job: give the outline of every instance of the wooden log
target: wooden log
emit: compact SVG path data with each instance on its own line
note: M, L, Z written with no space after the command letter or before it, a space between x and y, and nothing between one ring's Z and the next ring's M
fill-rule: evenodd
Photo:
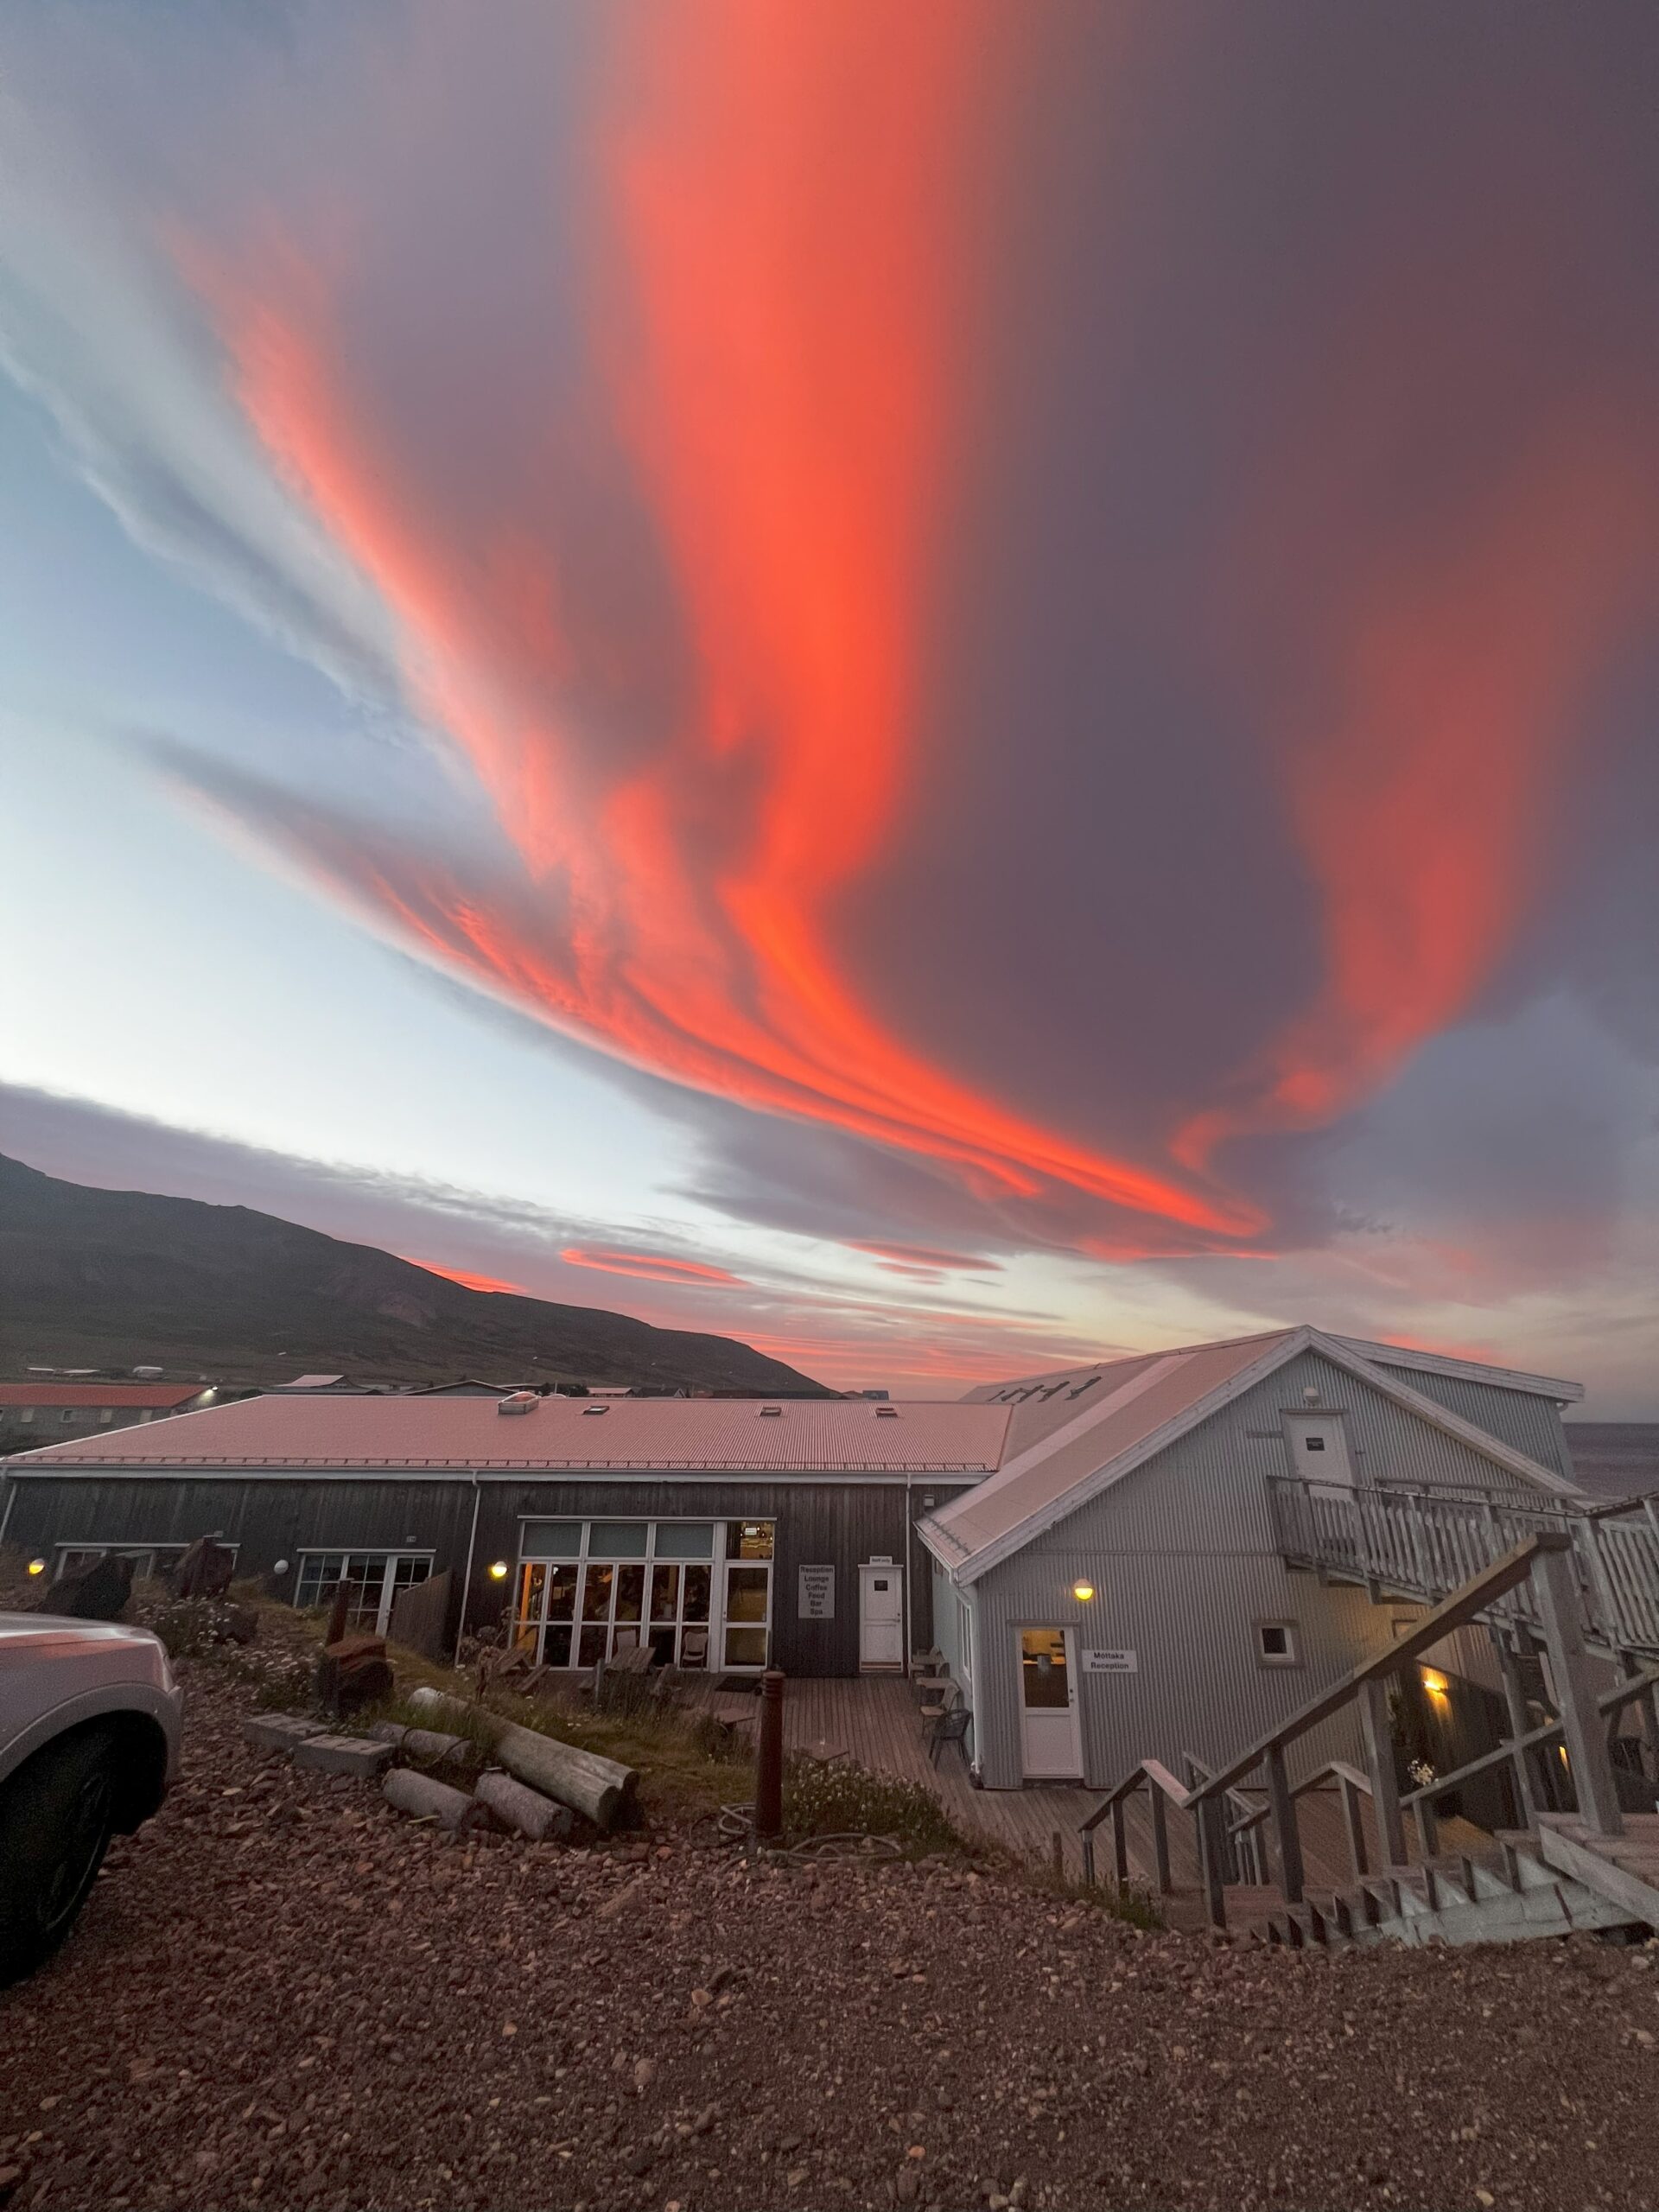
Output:
M505 1721L482 1706L469 1704L424 1686L413 1691L410 1702L439 1717L481 1727L488 1733L495 1758L518 1779L583 1815L607 1833L622 1816L638 1790L638 1771L557 1739Z
M550 1836L562 1840L570 1834L573 1816L569 1808L503 1772L490 1771L481 1777L475 1786L475 1798L510 1828L534 1841L543 1841Z
M458 1832L475 1814L474 1800L466 1793L411 1769L392 1768L386 1775L384 1786L385 1798L395 1808L417 1818L435 1819L442 1827Z

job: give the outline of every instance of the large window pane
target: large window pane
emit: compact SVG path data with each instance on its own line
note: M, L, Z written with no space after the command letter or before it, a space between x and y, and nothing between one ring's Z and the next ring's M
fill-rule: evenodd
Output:
M602 1621L608 1618L614 1569L609 1564L589 1564L587 1567L582 1595L582 1616L584 1621Z
M734 1522L727 1525L726 1554L728 1559L770 1560L772 1557L774 1524L771 1522Z
M638 1622L641 1618L644 1603L645 1567L641 1564L628 1563L620 1566L616 1572L616 1594L614 1617L618 1622Z
M574 1522L530 1522L524 1524L520 1548L522 1555L548 1558L575 1558L580 1555L582 1523Z
M693 1564L685 1568L685 1585L682 1618L688 1623L706 1623L709 1620L712 1578L710 1567Z
M658 1559L692 1560L711 1560L713 1551L713 1527L711 1523L662 1522L656 1524L654 1550Z
M590 1526L588 1548L589 1558L614 1560L643 1559L647 1552L646 1537L648 1524L643 1522L595 1522Z
M681 1577L681 1568L673 1565L658 1565L652 1570L651 1618L653 1622L672 1622L677 1618L677 1604Z
M543 1564L531 1564L521 1570L515 1643L521 1648L533 1650L539 1631L547 1570Z
M542 1656L543 1663L556 1667L565 1667L569 1665L573 1630L568 1626L549 1626L546 1631Z
M576 1588L581 1569L574 1564L562 1563L550 1566L547 1570L547 1617L550 1622L571 1621L575 1614Z
M581 1632L578 1664L584 1668L594 1667L604 1657L609 1631L604 1625L584 1627Z
M764 1627L747 1627L733 1626L727 1629L725 1639L725 1665L733 1668L764 1667L766 1655L766 1632Z
M734 1567L728 1569L726 1611L728 1621L742 1623L765 1623L770 1568L763 1567Z

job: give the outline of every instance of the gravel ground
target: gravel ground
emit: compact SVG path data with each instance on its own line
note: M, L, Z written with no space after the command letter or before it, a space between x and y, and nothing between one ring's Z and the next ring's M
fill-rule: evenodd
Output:
M733 2212L776 2206L1532 2207L1659 2206L1659 1949L1618 1950L1586 1941L1473 1953L1370 1952L1317 1960L1128 1930L1106 1916L1002 1878L940 1865L752 1872L722 1847L681 1835L601 1852L440 1840L391 1815L370 1786L302 1774L241 1746L238 1704L208 1668L189 1673L188 1775L156 1821L116 1849L67 1951L0 2007L0 2199L20 2207L556 2208Z

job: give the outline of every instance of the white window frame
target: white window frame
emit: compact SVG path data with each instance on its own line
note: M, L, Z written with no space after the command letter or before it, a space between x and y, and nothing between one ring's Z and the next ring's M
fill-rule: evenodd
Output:
M1253 1639L1257 1664L1264 1669L1279 1670L1300 1669L1304 1664L1300 1623L1287 1617L1257 1619L1253 1624ZM1282 1653L1269 1652L1265 1647L1266 1632L1271 1630L1283 1630L1287 1649Z
M683 1573L677 1594L673 1664L680 1664L686 1631L707 1630L708 1647L704 1671L760 1675L769 1662L776 1577L777 1520L775 1515L745 1516L709 1513L680 1516L563 1515L549 1510L520 1516L519 1548L513 1585L512 1633L533 1648L535 1661L575 1672L594 1662L582 1660L582 1630L604 1629L606 1658L615 1656L619 1629L626 1635L637 1628L640 1638L649 1643L652 1629L652 1588L656 1566L709 1567L710 1580L708 1621L687 1620ZM765 1622L766 1657L757 1664L728 1665L725 1661L727 1572L729 1566L763 1566L768 1569ZM547 1629L565 1624L547 1619L547 1577L543 1575L534 1616L521 1613L527 1567L572 1567L577 1573L569 1658L561 1662L544 1660ZM618 1622L615 1616L617 1586L613 1574L605 1618L586 1621L582 1611L589 1564L596 1567L640 1564L645 1573L640 1622ZM746 1560L728 1555L725 1531L733 1519L769 1523L772 1530L772 1557L766 1561ZM645 1549L637 1560L620 1561L593 1548L593 1529L617 1522L634 1522L645 1529ZM710 1555L706 1561L658 1554L658 1529L688 1525L711 1527ZM556 1552L528 1548L524 1532L531 1527L563 1519L571 1522L580 1531L576 1550ZM756 1627L760 1623L734 1623L734 1627Z
M313 1599L302 1601L301 1594L308 1562L315 1560L378 1560L382 1564L381 1583L373 1625L360 1618L347 1624L354 1633L387 1635L394 1599L399 1592L395 1571L399 1564L408 1560L425 1561L428 1574L418 1579L419 1582L430 1579L435 1555L433 1548L415 1547L389 1548L374 1545L307 1547L296 1553L295 1602L296 1609L330 1606L340 1582L324 1582L320 1576L318 1594ZM418 1586L415 1581L403 1586Z
M67 1559L89 1557L89 1562L113 1555L134 1558L134 1580L148 1579L156 1572L156 1554L166 1554L166 1567L175 1565L189 1548L188 1542L175 1539L158 1540L149 1542L120 1540L104 1541L94 1540L61 1541L54 1547L54 1575L63 1574ZM233 1562L240 1546L214 1538L213 1541L232 1554Z

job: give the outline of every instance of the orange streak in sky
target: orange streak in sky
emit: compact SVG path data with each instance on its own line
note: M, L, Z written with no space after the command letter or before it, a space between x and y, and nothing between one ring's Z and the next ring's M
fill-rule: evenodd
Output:
M585 641L558 634L553 553L521 517L440 529L385 458L374 405L353 388L329 278L284 249L213 269L185 258L215 311L246 411L273 457L379 590L402 627L410 692L476 770L547 913L544 930L423 885L446 928L419 920L384 886L357 884L424 945L570 1033L691 1086L931 1158L987 1196L1035 1197L1056 1185L1213 1238L1254 1234L1260 1212L1192 1180L1104 1155L1028 1122L916 1056L862 1007L833 953L831 903L895 836L915 766L934 574L963 429L951 406L966 327L962 191L978 156L972 118L999 73L987 22L944 5L785 7L772 0L697 0L697 5L618 10L614 108L597 132L614 231L594 321L609 335L606 378L673 578L697 677L695 708L624 776L547 710Z
M503 1294L528 1296L532 1294L518 1284L446 1266L426 1260L414 1259L404 1255L410 1264L474 1290L491 1294Z
M692 1287L745 1287L743 1278L719 1267L680 1259L599 1248L563 1248L559 1257L570 1265Z

